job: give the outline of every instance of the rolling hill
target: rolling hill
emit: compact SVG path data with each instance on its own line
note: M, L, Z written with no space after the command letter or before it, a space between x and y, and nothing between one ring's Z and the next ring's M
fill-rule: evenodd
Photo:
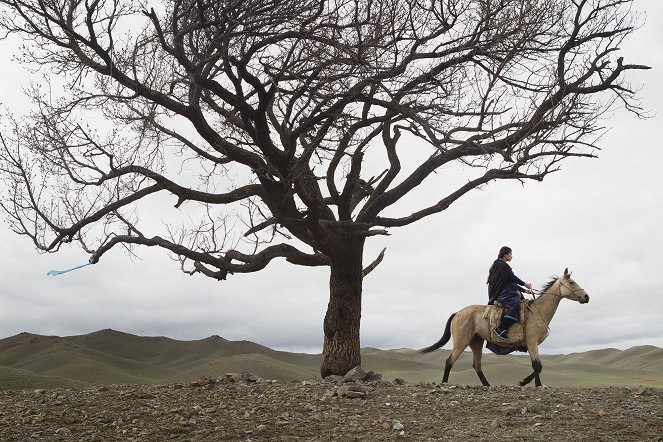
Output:
M111 330L101 330L87 335L63 337L38 335L23 333L0 340L0 389L75 387L92 384L145 384L187 382L204 376L219 377L229 372L250 372L264 378L288 381L316 378L322 355L301 354L278 351L247 341L229 341L217 336L191 341L181 341L164 337L142 337ZM546 385L590 386L627 385L645 385L663 388L663 349L649 346L640 346L626 350L606 349L566 355L543 356L543 380ZM410 382L439 381L448 350L422 355L411 349L383 350L366 348L361 351L363 368L382 374L384 379L402 378ZM527 354L503 356L485 354L483 360L484 373L493 385L514 385L532 370ZM478 380L472 366L471 354L467 353L461 356L451 373L450 382L476 384Z

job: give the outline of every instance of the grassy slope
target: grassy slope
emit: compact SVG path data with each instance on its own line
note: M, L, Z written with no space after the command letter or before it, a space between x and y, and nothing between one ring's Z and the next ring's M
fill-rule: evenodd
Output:
M15 389L23 389L42 388L46 389L55 388L79 388L89 386L87 383L75 380L43 375L33 372L25 370L5 367L0 366L0 390Z
M232 342L219 337L214 337L193 341L180 341L162 337L141 337L110 330L103 330L85 335L65 337L41 336L24 333L0 341L0 389L21 388L77 387L86 383L109 384L185 382L204 376L221 376L226 373L248 371L265 378L289 381L312 378L318 375L320 355L298 354L275 351L263 346L245 341ZM647 385L663 387L663 349L641 345L624 351L609 349L566 355L543 356L543 381L548 385L590 386L621 385ZM362 364L365 369L381 373L385 379L403 378L411 382L426 381L440 381L445 360L449 353L448 349L420 356L415 350L401 349L387 351L367 348L362 351ZM520 354L502 357L486 353L483 358L483 370L492 385L512 385L532 371L528 355ZM472 354L464 353L451 371L450 383L479 384L472 366Z

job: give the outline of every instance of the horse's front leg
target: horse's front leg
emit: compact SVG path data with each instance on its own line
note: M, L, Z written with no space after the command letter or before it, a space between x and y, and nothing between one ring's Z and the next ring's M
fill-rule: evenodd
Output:
M539 355L537 343L532 345L528 345L528 351L530 355L533 372L525 378L519 383L522 387L526 385L533 379L535 380L535 386L538 387L542 386L540 378L540 374L542 370L542 366Z

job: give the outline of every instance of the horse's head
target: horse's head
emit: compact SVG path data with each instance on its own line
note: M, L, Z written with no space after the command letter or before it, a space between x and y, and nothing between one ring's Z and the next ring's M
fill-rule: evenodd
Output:
M576 301L582 304L589 302L589 297L586 291L580 286L571 278L571 274L567 268L564 272L563 276L559 278L558 282L559 296L572 300Z

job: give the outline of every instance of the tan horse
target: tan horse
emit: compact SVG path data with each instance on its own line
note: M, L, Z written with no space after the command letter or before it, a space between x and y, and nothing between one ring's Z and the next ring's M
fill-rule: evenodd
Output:
M524 316L519 323L515 324L509 329L508 334L513 338L506 342L501 341L495 334L489 320L484 317L488 306L482 305L473 305L466 307L451 315L447 322L444 334L438 342L420 351L420 353L428 353L440 348L453 338L453 348L450 355L446 360L444 374L442 382L447 384L450 370L463 351L469 346L473 353L473 366L484 386L489 385L481 369L481 359L484 340L503 346L510 346L514 345L526 348L532 361L533 373L522 380L519 385L523 386L535 379L535 386L541 386L540 375L542 367L540 360L538 347L548 336L549 324L557 309L562 298L567 298L583 304L589 302L589 297L585 290L581 287L571 278L571 274L565 269L563 277L555 278L541 291L541 295L528 307L524 309Z

